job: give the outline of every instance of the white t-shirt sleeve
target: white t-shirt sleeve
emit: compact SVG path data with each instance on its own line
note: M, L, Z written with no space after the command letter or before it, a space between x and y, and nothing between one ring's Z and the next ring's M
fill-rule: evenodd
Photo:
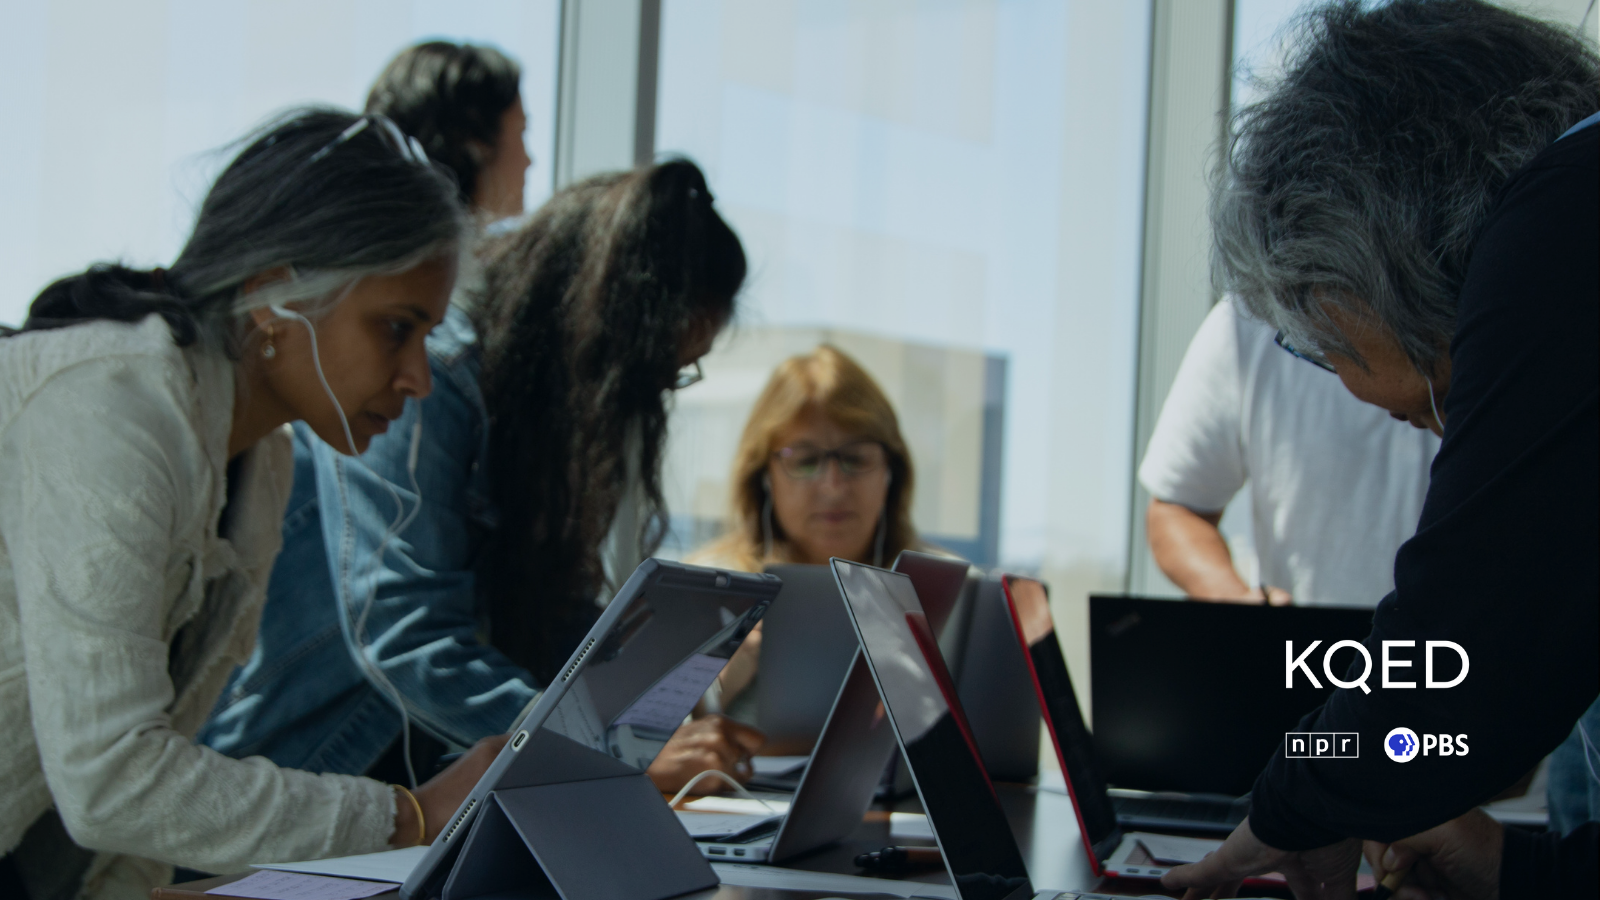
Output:
M1159 416L1138 474L1141 485L1155 498L1205 513L1220 512L1248 479L1241 430L1241 392L1236 322L1232 304L1226 300L1215 304L1188 347Z

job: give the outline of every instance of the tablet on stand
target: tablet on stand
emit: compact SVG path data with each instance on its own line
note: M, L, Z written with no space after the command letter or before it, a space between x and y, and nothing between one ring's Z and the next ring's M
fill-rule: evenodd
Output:
M716 886L719 880L644 772L775 598L782 582L770 575L727 572L652 559L640 565L543 695L513 731L513 736L402 887L404 900L462 900L560 897L564 900L656 900Z

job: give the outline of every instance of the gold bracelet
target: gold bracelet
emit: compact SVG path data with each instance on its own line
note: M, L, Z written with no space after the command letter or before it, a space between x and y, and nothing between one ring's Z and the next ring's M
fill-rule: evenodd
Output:
M425 843L426 831L426 827L425 816L419 801L413 793L408 789L396 783L393 787L403 793L411 802L415 809L419 825L419 836L417 842L419 846Z

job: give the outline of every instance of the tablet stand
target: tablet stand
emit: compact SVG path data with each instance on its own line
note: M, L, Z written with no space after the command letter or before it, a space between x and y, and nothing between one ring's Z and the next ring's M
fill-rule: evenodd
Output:
M648 777L636 771L626 775L490 791L442 891L441 900L655 900L718 886L717 876Z

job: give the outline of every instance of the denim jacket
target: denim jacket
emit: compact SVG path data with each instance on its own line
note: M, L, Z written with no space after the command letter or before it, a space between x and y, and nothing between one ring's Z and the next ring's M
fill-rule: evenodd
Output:
M357 661L364 654L404 698L412 721L441 740L461 746L507 729L539 692L532 676L479 638L479 613L472 566L497 515L487 485L487 413L478 383L480 363L475 334L464 313L453 307L428 341L434 391L424 400L408 402L405 413L355 461L319 440L301 423L295 424L294 484L283 526L283 548L273 571L255 652L233 675L198 739L231 757L261 755L284 767L356 775L369 769L401 733L401 718L388 694L376 687ZM386 480L414 516L378 559L374 551L399 514ZM419 410L424 423L415 473L423 502L413 493L406 466ZM361 642L351 632L376 583Z

